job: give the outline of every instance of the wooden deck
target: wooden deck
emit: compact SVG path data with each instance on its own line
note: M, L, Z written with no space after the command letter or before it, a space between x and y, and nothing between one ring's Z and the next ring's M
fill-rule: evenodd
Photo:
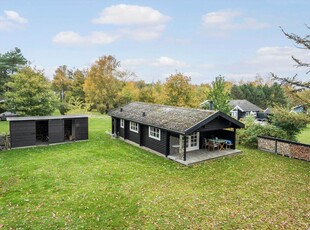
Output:
M234 149L218 150L213 151L209 151L205 149L198 149L200 150L190 151L192 152L187 152L186 157L186 161L183 161L183 159L180 159L180 156L169 155L168 158L175 161L187 166L190 165L201 162L217 158L221 157L228 156L236 154L241 153L241 150Z

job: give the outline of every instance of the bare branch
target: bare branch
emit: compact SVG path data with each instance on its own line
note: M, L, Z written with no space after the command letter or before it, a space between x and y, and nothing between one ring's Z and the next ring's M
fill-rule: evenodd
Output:
M276 75L272 73L271 74L273 79L281 82L281 84L288 84L297 87L301 87L293 90L295 91L299 91L305 89L310 89L310 82L303 82L299 80L297 80L297 75L296 75L293 77L279 77Z

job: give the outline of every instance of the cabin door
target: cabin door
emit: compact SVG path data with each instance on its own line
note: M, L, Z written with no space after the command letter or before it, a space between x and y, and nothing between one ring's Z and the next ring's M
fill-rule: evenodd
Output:
M200 133L198 132L193 133L192 135L188 135L186 139L186 151L191 151L198 150L199 148L199 135ZM183 146L183 143L184 139L183 135L180 135L180 145Z

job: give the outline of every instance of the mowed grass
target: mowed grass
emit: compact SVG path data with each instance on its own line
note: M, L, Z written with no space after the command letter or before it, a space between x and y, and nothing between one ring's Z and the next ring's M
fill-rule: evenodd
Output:
M8 134L9 132L9 122L5 121L0 121L0 135Z
M308 125L297 137L298 141L302 143L309 144L310 144L310 125Z
M239 147L243 150L242 154L206 162L190 167L186 167L133 146L111 137L105 133L110 127L111 122L109 117L90 118L90 141L43 147L20 149L0 152L0 228L9 229L83 229L187 229L230 228L281 229L308 229L310 213L310 166L309 162L291 159L251 149Z

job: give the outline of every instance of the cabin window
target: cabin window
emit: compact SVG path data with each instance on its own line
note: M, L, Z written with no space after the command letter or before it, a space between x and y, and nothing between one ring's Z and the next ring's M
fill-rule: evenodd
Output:
M124 128L124 120L122 118L120 121L120 127L123 128Z
M159 128L151 127L149 127L149 137L154 139L159 140L161 139L161 135L160 135L161 133Z
M134 122L130 122L130 131L138 133L138 123Z

